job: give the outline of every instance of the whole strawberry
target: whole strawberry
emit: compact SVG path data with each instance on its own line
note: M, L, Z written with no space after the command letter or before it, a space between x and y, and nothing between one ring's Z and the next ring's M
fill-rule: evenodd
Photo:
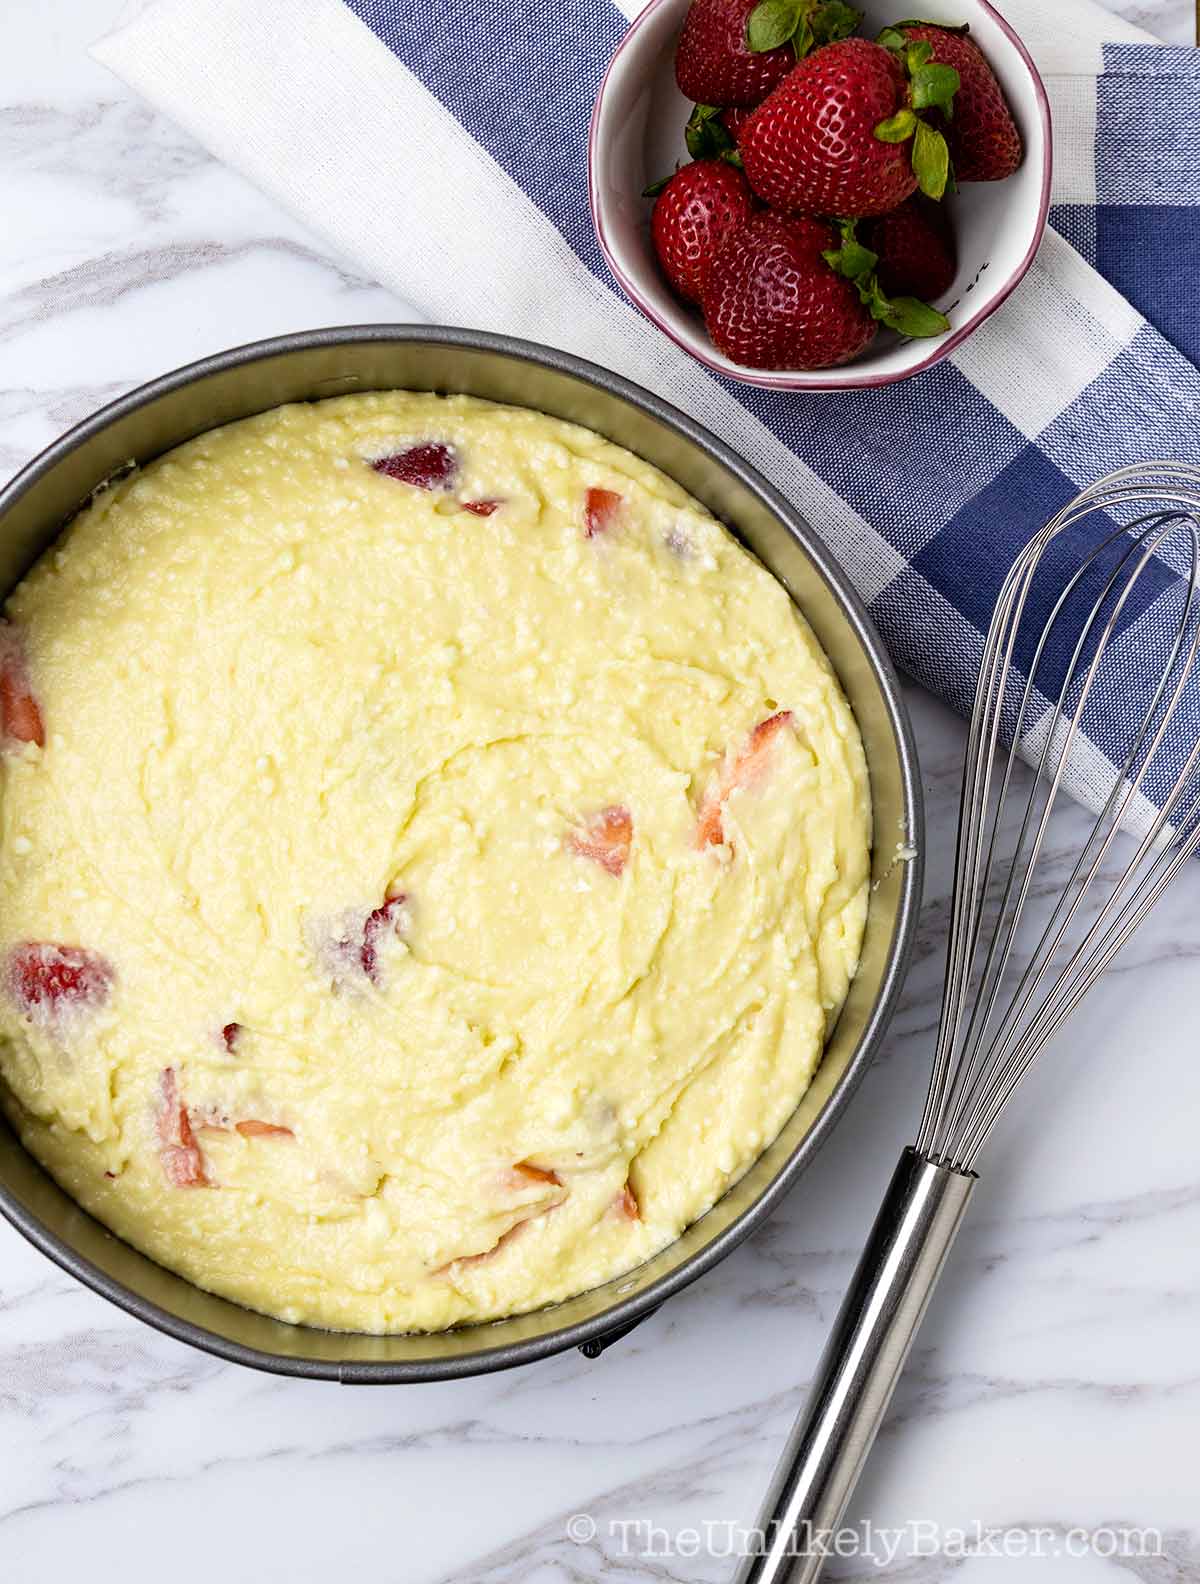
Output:
M710 106L753 105L762 100L795 63L796 56L788 43L766 52L754 52L747 41L747 21L759 0L693 0L684 23L676 54L676 79L681 92L688 98Z
M732 361L758 368L825 368L847 363L865 349L876 333L876 325L851 282L835 273L822 255L837 245L837 234L829 224L813 219L757 213L736 232L713 261L702 296L706 324L715 346Z
M1005 179L1017 169L1024 154L1021 137L996 77L982 52L962 29L949 29L923 23L904 24L897 30L911 43L925 43L931 47L931 62L956 69L961 83L954 98L952 119L938 121L948 144L955 174L958 181L989 181Z
M955 278L957 261L953 234L944 207L917 194L889 213L865 222L860 228L862 242L878 256L876 272L879 285L887 295L910 296L926 300L937 299L949 290Z
M743 126L751 113L751 109L746 107L729 107L722 111L720 119L723 126L733 140L735 146Z
M855 29L862 16L840 0L693 0L676 49L676 77L681 93L707 107L752 106L759 103L813 45L846 35Z
M702 159L683 167L669 180L656 200L651 219L652 239L663 270L678 295L698 304L711 260L736 229L751 215L755 204L743 174L733 166L718 159Z
M944 137L920 113L932 105L951 106L958 79L953 69L929 64L930 46L913 44L902 59L878 43L851 37L819 48L796 66L745 121L739 133L739 148L751 186L770 206L794 213L857 217L881 214L897 206L919 186L932 197L941 197L947 178L948 159Z

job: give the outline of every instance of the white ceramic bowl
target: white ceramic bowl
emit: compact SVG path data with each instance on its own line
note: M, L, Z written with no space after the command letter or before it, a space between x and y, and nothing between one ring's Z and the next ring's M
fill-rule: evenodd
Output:
M916 8L904 1L852 0L865 16L861 31L870 38L884 26L915 12L928 21L966 24L1000 80L1025 144L1025 157L1016 174L1002 182L964 184L951 200L960 264L951 290L935 304L951 320L950 332L936 339L908 341L882 329L866 353L848 366L822 370L754 370L728 360L712 345L699 312L674 297L658 265L649 233L651 202L641 196L645 187L688 159L683 130L690 108L674 82L674 52L690 0L653 0L630 26L612 58L598 94L590 129L589 174L592 214L599 243L616 278L629 299L666 334L711 370L762 388L824 390L878 386L893 382L938 363L1006 299L1030 265L1045 228L1051 180L1051 134L1048 101L1038 72L1020 39L987 0L922 0Z

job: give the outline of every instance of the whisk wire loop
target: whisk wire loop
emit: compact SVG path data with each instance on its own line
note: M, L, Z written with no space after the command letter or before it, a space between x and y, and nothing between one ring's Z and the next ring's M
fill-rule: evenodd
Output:
M964 768L943 1006L932 1076L915 1148L932 1160L968 1172L1006 1104L1039 1052L1121 949L1200 842L1200 466L1150 463L1120 470L1084 491L1031 539L1006 577L983 648ZM1078 759L1100 760L1087 729L1097 695L1118 702L1131 723L1120 751L1105 755L1106 792L1063 886L1049 891L1040 874L1060 793ZM1132 654L1121 638L1153 605L1154 618ZM1141 830L1115 878L1109 873L1127 827ZM1039 930L1024 928L1035 905L1043 911Z

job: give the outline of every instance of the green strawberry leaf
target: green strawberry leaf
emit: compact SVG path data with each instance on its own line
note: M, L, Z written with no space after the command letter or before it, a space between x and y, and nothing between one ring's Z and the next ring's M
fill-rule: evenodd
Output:
M911 102L914 109L939 108L948 119L952 116L954 97L960 86L960 75L956 69L947 65L935 63L927 63L919 66L911 73Z
M941 21L918 18L909 18L891 25L886 31L895 31L913 27L934 27L943 32L966 36L970 30L969 23L952 24Z
M951 327L945 316L917 298L904 296L888 299L876 285L873 302L866 304L874 317L899 333L912 338L925 338L945 334Z
M868 283L872 278L878 262L878 255L857 240L854 220L842 220L839 224L841 247L822 251L824 259L836 273L857 284Z
M688 151L695 160L706 158L719 158L736 151L735 139L721 120L722 108L718 106L695 104L685 128L685 140Z
M765 52L790 42L797 59L804 58L816 44L825 44L852 34L861 22L861 13L839 0L768 0L760 0L747 17L746 36L748 47L755 52Z
M932 45L927 41L921 40L907 43L905 54L905 63L910 76L916 72L932 58Z
M913 297L889 298L880 287L876 273L878 255L857 241L854 220L837 221L842 244L837 249L823 250L823 257L830 267L853 284L862 303L874 319L909 337L928 337L942 334L950 329L949 321L932 307Z
M921 190L926 196L939 200L944 194L949 176L949 152L944 136L922 120L917 120L911 156L913 170Z
M902 53L907 49L908 41L904 34L895 27L885 27L877 36L876 42L891 52Z
M918 119L910 108L904 107L892 116L877 124L874 129L874 137L887 143L900 143L911 137L918 128Z
M679 169L677 165L676 171L650 184L643 189L642 194L643 198L655 198L661 194Z
M740 170L744 168L744 162L740 152L735 146L734 148L723 150L719 156L721 160Z
M814 39L817 44L822 45L848 37L855 33L863 19L862 13L839 0L825 0L824 4L819 4L812 13L811 26Z
M811 8L810 0L760 0L747 17L746 36L750 51L766 52L792 40L802 22L806 22Z

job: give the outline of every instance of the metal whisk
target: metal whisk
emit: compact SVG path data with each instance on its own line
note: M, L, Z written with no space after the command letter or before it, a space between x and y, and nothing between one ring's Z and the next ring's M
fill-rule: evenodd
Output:
M984 645L965 757L944 995L929 1089L916 1141L901 1157L775 1477L738 1584L810 1584L817 1576L875 1437L977 1179L976 1158L1023 1076L1200 844L1200 467L1151 462L1112 473L1073 500L1026 545L1005 579ZM1047 898L1036 876L1060 793L1085 777L1097 814L1061 891Z

